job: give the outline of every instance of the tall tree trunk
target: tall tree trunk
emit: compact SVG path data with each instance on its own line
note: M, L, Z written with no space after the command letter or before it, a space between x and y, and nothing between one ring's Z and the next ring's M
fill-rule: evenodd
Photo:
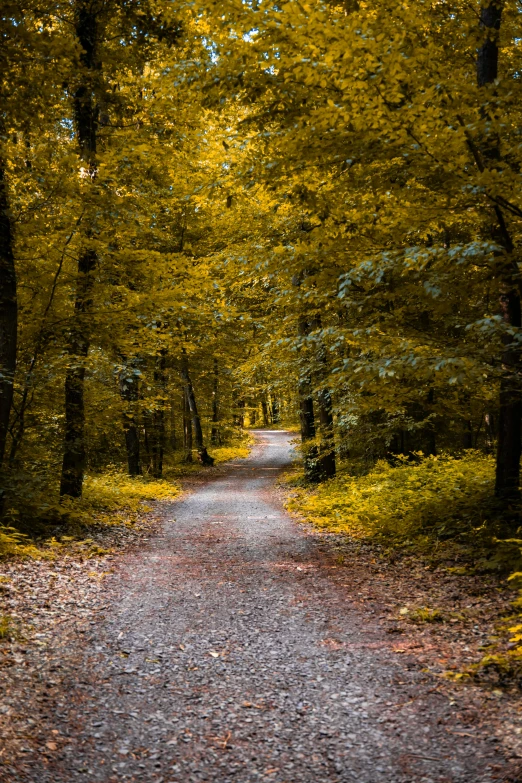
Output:
M17 285L13 246L13 233L9 210L9 205L4 157L0 156L0 163L0 467L4 457L13 397L14 379L17 355L17 319L18 315L17 298Z
M152 446L154 439L152 412L149 408L144 407L142 412L143 432L144 437L143 442L144 450L146 458L146 472L151 475L153 470L152 450Z
M429 456L436 456L437 452L436 429L435 421L434 421L432 416L425 427L425 434L427 443L426 454ZM427 400L427 411L430 416L433 412L435 397L435 393L433 388L431 388L428 393Z
M508 502L520 500L520 470L522 415L522 402L520 376L520 350L509 334L504 339L505 347L502 358L503 371L500 384L496 473L495 489L497 497ZM501 298L501 311L504 322L508 327L521 327L521 304L518 292L507 287Z
M463 449L473 449L473 436L472 421L467 418L464 422L464 430L462 438Z
M244 399L238 396L238 391L234 389L233 396L233 421L235 426L242 428L244 427L244 413L245 403Z
M184 462L189 463L193 462L192 447L193 449L192 427L192 423L186 389L184 385L182 395L183 423L183 435L184 457Z
M128 472L130 476L136 476L142 474L140 455L139 433L136 421L136 404L139 398L139 383L137 375L131 372L131 368L126 367L121 371L119 380L120 386L120 394L125 406L123 413L123 425L126 447L128 467Z
M60 496L80 497L82 492L86 458L84 390L85 372L85 361L89 351L91 330L93 275L97 262L96 252L88 246L92 238L92 223L88 220L84 235L84 248L79 254L74 312L68 347L69 361L65 382L65 435L60 490ZM97 13L92 4L84 0L77 0L75 11L75 30L81 49L82 81L74 96L74 120L83 168L83 178L94 181L96 174L96 153L98 118L98 109L95 98L95 87L100 64L97 59L98 33Z
M326 353L320 334L318 334L316 356L320 386L317 396L321 441L319 457L319 470L322 478L329 478L336 475L336 465L334 439L334 425L332 399L330 390L326 383L328 368ZM310 328L319 332L322 328L321 316L315 316L311 323Z
M220 444L221 440L219 426L218 427L219 419L219 367L217 358L214 357L213 372L212 410L212 419L211 440L211 444L216 446Z
M495 492L498 498L509 505L520 501L520 460L522 448L522 408L521 363L520 351L510 335L506 332L502 357L502 374L500 382L496 475ZM495 231L497 241L504 247L504 261L501 271L500 311L504 323L508 329L518 329L522 326L521 315L520 275L513 251L513 243L501 208L497 205L494 209L497 225ZM485 38L477 53L477 83L480 88L486 88L497 80L499 52L498 40L501 23L503 3L499 0L492 0L481 8L480 23ZM482 170L488 162L494 167L500 158L499 141L497 135L486 132L480 143L480 150L474 154L477 164ZM487 121L487 110L483 109L483 117ZM518 510L513 517L519 517Z
M84 387L85 375L85 363L90 343L90 327L89 318L92 302L91 294L93 283L92 274L95 268L97 259L94 252L85 252L79 258L73 326L70 331L68 352L70 363L66 371L65 386L65 435L60 490L60 496L80 497L82 493L86 459Z
M269 424L268 406L267 402L266 397L263 393L262 399L261 397L261 402L263 421L263 426L268 428Z
M204 447L203 435L200 418L195 397L192 383L189 372L188 358L184 350L183 352L181 366L181 376L184 384L186 396L194 431L195 446L198 451L202 451Z
M154 478L161 478L162 474L165 442L165 389L166 381L165 377L166 357L163 351L157 359L154 374L154 378L156 389L160 394L161 398L159 404L157 402L152 413L152 417L153 439L151 445L152 467L152 474Z
M170 422L169 445L171 450L176 452L177 446L176 418L176 411L173 399L171 400L170 407Z
M304 472L306 480L310 482L316 482L320 480L320 474L318 460L318 451L315 442L316 431L312 387L308 365L299 375L298 385L300 429L304 455ZM301 317L298 323L298 334L301 341L308 336L310 329L310 324L305 318Z

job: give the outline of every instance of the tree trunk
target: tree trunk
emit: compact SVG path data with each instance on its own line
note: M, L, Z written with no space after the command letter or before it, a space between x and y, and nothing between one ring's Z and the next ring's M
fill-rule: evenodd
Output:
M152 446L154 439L152 415L152 411L145 407L143 410L142 415L144 440L143 444L146 457L146 470L147 474L152 474L153 467L152 452Z
M182 398L183 420L183 434L184 456L184 462L189 463L193 462L192 447L193 449L192 427L192 423L188 401L185 387L183 387Z
M61 496L81 497L86 459L84 394L85 362L89 350L91 325L93 276L97 261L96 252L87 246L79 253L75 305L68 350L70 362L66 372L65 387L65 432L60 491ZM78 0L75 10L75 31L82 50L80 59L83 70L82 81L74 96L74 120L83 168L84 177L94 181L96 174L96 152L98 117L98 109L95 98L95 87L96 73L101 68L97 59L98 27L97 13L86 0ZM85 244L89 245L92 235L93 223L87 220L84 236Z
M237 397L237 390L233 395L233 421L235 426L242 428L244 427L244 413L245 403L244 399Z
M473 449L473 434L472 421L467 418L464 422L464 430L462 440L464 450L465 449Z
M68 352L70 363L66 371L65 386L65 435L60 490L60 496L81 497L86 461L84 391L85 369L85 360L88 354L90 341L89 334L89 316L92 303L91 294L93 283L93 273L97 261L95 253L87 251L81 255L78 261L77 285L73 325L71 329Z
M491 0L488 5L482 6L480 14L480 25L482 29L486 34L486 37L478 51L476 64L477 72L477 83L480 88L494 82L498 75L498 36L501 24L502 8L502 2L499 0Z
M181 375L185 388L185 393L194 431L195 446L198 451L202 451L204 447L203 435L199 413L189 372L188 362L188 358L185 352L183 352L181 366Z
M500 385L495 495L509 506L520 501L520 461L522 446L521 434L522 426L522 392L520 374L520 351L510 335L506 332L502 357L503 368ZM509 329L521 327L520 275L516 261L513 256L513 244L501 207L494 208L497 224L495 231L497 241L504 247L505 257L501 273L500 310L505 326ZM502 3L498 0L492 0L480 11L480 24L485 37L477 55L477 83L480 88L493 84L497 78L499 53L498 41L502 15ZM495 166L500 157L499 141L497 135L485 133L481 143L480 151L485 161ZM485 164L476 158L477 165L483 169ZM482 110L483 117L487 121L487 110ZM518 510L513 516L519 517Z
M435 422L431 414L433 413L435 398L435 393L433 388L431 388L428 393L427 400L427 411L430 418L425 428L425 433L427 444L426 452L427 456L437 456L436 429Z
M176 418L176 412L174 403L171 399L170 410L170 425L169 442L170 448L173 452L176 451L177 447Z
M499 411L495 492L498 498L508 502L520 500L520 460L522 445L521 439L522 419L522 403L520 377L520 350L509 334L504 339L505 349L502 356L503 372L500 385L500 407ZM520 295L512 288L504 293L501 298L501 310L504 323L510 327L522 327Z
M214 363L212 401L212 419L211 440L211 444L216 446L220 444L221 440L219 426L218 428L219 416L219 370L217 358L214 358Z
M317 394L317 404L319 415L321 442L319 457L319 470L322 478L329 478L336 475L336 466L334 440L334 424L332 402L330 389L325 384L328 372L328 368L325 348L318 334L316 356L318 367L318 374L321 386ZM310 325L311 330L321 331L322 325L320 316L315 316Z
M263 395L261 401L262 412L263 420L263 427L268 427L269 425L268 408L267 401L265 395Z
M126 447L128 466L128 472L130 476L142 475L142 470L140 458L140 451L139 434L135 416L135 408L139 397L138 378L134 373L129 372L130 368L124 368L120 374L120 395L125 405L125 409L123 413L123 425Z
M165 353L162 352L156 362L156 367L154 373L154 378L156 390L159 391L161 398L156 404L152 413L152 423L153 437L151 445L152 467L152 474L154 478L161 478L162 474L165 442L165 374L166 360Z
M316 482L320 480L320 474L318 460L318 451L315 442L316 431L311 380L307 371L300 373L298 384L300 428L304 455L304 469L305 479L310 482ZM310 330L310 326L306 319L301 317L298 323L298 334L300 339L306 338Z
M0 156L0 467L3 460L5 452L11 407L13 399L14 377L16 368L17 350L17 286L15 265L13 249L13 236L12 227L9 211L9 205L4 158Z

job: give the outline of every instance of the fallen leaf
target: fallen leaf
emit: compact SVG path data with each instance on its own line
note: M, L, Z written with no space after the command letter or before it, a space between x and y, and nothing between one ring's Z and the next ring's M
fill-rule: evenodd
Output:
M55 742L49 741L47 742L46 743L46 747L50 750L55 751L57 748L57 746Z

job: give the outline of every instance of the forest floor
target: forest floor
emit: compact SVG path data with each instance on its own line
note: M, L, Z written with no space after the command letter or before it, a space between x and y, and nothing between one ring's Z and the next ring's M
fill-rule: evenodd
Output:
M259 431L251 456L190 479L188 490L175 502L160 502L132 543L125 531L111 531L113 553L96 558L63 557L53 561L10 561L2 567L3 611L11 616L18 630L0 642L0 737L0 782L5 783L51 783L143 781L147 783L247 783L264 780L279 783L479 783L522 780L522 711L519 693L493 685L452 682L442 673L474 657L510 597L474 579L425 569L419 560L382 560L371 547L350 544L301 524L284 511L276 479L292 460L288 435L283 432ZM412 622L411 606L441 605L445 622Z

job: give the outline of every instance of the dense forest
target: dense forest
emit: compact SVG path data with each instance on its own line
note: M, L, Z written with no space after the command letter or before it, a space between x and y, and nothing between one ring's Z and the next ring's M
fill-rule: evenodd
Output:
M0 780L6 783L260 783L494 783L522 781L522 113L522 0L3 0L0 22L0 733Z
M1 22L0 283L0 444L3 522L30 532L39 521L60 521L68 499L81 498L85 475L127 469L130 475L161 478L168 463L212 460L212 449L234 442L243 427L300 426L305 482L320 483L340 472L365 482L375 468L401 476L410 465L424 471L421 486L433 496L444 486L444 500L418 523L446 530L452 502L465 526L510 535L519 525L522 398L521 355L520 201L522 16L517 2L418 2L270 3L77 0L71 3L23 0L5 4ZM400 477L396 497L406 491Z

